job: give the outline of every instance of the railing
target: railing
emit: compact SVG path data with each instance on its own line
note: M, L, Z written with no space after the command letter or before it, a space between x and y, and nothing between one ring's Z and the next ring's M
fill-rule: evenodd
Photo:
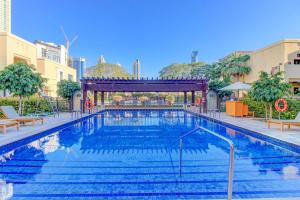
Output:
M180 148L179 157L179 173L181 177L182 171L182 155L183 143L183 139L189 135L197 131L198 130L204 130L204 131L209 133L228 143L230 147L229 167L228 170L228 179L227 198L228 200L232 200L233 181L234 165L234 145L232 141L218 134L203 127L199 126L196 127L196 128L188 132L179 138L177 141L179 141L179 150Z

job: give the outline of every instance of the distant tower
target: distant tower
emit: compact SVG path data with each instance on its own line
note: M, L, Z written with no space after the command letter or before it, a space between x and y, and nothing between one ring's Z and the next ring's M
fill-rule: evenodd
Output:
M11 32L11 0L0 0L0 32Z
M81 82L79 81L84 77L86 69L86 59L82 57L76 57L78 58L74 58L72 59L73 63L72 65L76 70L76 78L77 82Z
M99 60L98 58L98 63L101 64L106 63L105 59L103 55L100 55Z
M199 62L198 61L198 51L192 51L191 58L191 63Z
M135 79L140 79L140 63L139 59L137 59L134 61L133 68L133 74Z

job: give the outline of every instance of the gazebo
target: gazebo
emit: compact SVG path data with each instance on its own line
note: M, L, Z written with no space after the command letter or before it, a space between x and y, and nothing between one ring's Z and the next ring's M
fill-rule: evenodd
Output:
M191 91L191 103L194 104L195 102L195 91L202 91L203 103L204 108L206 108L206 96L208 88L208 80L204 78L165 78L161 79L159 78L153 79L145 78L138 79L122 78L86 77L81 80L81 86L83 94L84 104L87 97L87 91L92 91L94 94L94 105L97 106L97 96L98 92L101 93L101 105L104 106L104 98L105 92L184 92L184 104L187 104L187 93Z

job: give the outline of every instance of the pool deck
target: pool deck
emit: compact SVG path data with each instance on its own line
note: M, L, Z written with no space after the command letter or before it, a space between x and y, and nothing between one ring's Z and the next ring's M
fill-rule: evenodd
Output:
M57 115L56 117L52 116L44 117L44 123L43 125L39 122L33 126L32 127L31 123L27 123L26 125L21 125L19 131L17 131L15 127L12 127L7 129L7 133L5 135L0 129L0 146L1 146L20 140L39 133L46 131L69 122L75 121L81 118L82 117L88 116L90 114L83 114L80 116L74 117L76 116L69 113L59 113L59 118Z
M286 126L283 132L280 130L280 126L276 125L271 125L271 128L268 128L266 122L258 120L259 119L249 118L233 117L228 115L225 113L216 114L214 117L212 114L204 114L200 114L209 118L217 120L236 126L255 132L265 135L269 137L278 139L285 142L300 146L300 126L292 126L289 130ZM199 111L195 108L187 108L187 111L189 111L196 114L199 114Z

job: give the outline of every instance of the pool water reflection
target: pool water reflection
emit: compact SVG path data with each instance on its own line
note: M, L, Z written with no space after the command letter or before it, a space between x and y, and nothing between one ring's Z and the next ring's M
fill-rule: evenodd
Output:
M235 148L235 168L233 194L234 198L300 197L300 178L299 169L300 155L260 139L239 132L235 130L179 110L175 111L160 110L162 111L107 111L76 124L8 152L1 156L0 183L2 199L165 199L225 199L227 194L227 177L229 150L228 144L212 135L202 130L197 131L184 139L182 176L179 176L179 155L178 138L198 125L218 133L234 142Z

